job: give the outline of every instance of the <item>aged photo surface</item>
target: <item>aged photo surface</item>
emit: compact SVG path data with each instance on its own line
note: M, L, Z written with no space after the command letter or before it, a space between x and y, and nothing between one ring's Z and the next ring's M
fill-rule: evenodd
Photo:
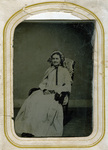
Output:
M16 134L20 137L83 137L87 137L92 133L93 129L93 72L94 68L93 59L95 35L95 20L26 20L17 25L14 32L13 46L14 50L13 61L13 86L14 118L14 126Z

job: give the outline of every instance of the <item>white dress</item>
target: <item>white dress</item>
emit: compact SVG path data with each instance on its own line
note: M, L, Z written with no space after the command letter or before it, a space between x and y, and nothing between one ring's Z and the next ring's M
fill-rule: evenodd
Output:
M55 101L54 96L54 94L46 94L46 96L43 92L44 89L53 90L60 93L63 92L70 92L71 90L71 78L69 73L67 69L62 67L63 66L59 66L58 69L58 83L56 86L56 70L54 67L50 67L46 72L42 82L39 84L40 90L33 92L24 102L24 103L19 111L17 116L15 120L15 131L17 134L17 135L21 136L22 133L28 133L32 134L36 137L45 137L62 136L63 132L63 114L62 105L57 102L59 101Z

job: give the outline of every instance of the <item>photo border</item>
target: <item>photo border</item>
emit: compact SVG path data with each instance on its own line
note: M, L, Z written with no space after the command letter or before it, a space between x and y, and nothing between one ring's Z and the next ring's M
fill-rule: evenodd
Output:
M9 19L5 25L3 33L3 74L4 97L4 132L7 139L11 144L17 147L22 148L84 148L91 147L96 145L103 139L105 132L105 40L104 29L102 24L98 17L92 12L89 10L83 7L73 3L69 2L66 2L54 1L52 2L48 2L38 3L28 6L27 6L22 9L18 11L14 14ZM27 11L31 9L32 8L38 7L41 8L41 6L52 5L56 5L54 4L61 5L69 5L70 7L74 6L82 10L88 14L89 14L95 19L99 26L101 31L101 38L102 51L103 55L101 56L102 58L102 81L102 132L98 139L94 143L87 145L79 145L79 147L77 143L77 145L71 144L73 145L58 145L53 145L53 146L49 144L45 145L30 145L32 146L26 145L22 145L21 142L22 140L26 141L31 141L35 140L36 143L37 139L39 140L43 143L42 141L46 142L45 138L41 138L41 140L39 138L33 139L24 139L16 137L13 133L12 128L10 133L8 130L7 123L11 124L12 122L11 118L7 118L8 112L7 107L9 103L6 98L7 96L7 88L8 90L7 81L7 71L8 73L7 66L7 62L6 62L8 57L6 53L7 49L7 48L10 44L10 61L12 61L12 52L11 54L12 47L12 43L8 42L10 41L12 41L12 32L14 29L15 24L19 21L22 22L23 18L27 17L28 13L25 14L25 11ZM41 9L31 13L38 13L48 11L52 11L52 12L60 10L61 12L65 10L66 12L66 9L60 8L57 9L53 7L54 8L46 9ZM59 140L57 141L62 140L66 142L66 140L71 141L75 141L75 138L68 138L70 139L64 138L47 138L48 141L49 139L54 141ZM11 78L12 72L12 62L10 62L10 83L12 82L12 76ZM17 139L17 140L21 140L19 143L15 143L10 137L10 135ZM10 35L10 39L7 43L6 38L7 40L8 31ZM16 18L20 14L21 16L21 12L22 14L21 18L17 19ZM9 30L11 22L13 22L13 26ZM13 107L12 101L10 101L11 110L12 111L12 105ZM85 18L92 19L87 16L89 15L84 15ZM82 15L84 14L76 11L77 14ZM97 119L98 121L99 110L98 110L97 115ZM68 12L72 11L73 13L73 10L67 9ZM97 78L98 76L98 68L97 66ZM10 90L12 88L12 84L10 84ZM10 97L12 97L12 92L10 92ZM76 138L79 139L76 141L80 141L80 138ZM99 130L98 128L97 133L98 134ZM89 139L89 137L86 137L86 139ZM14 114L11 112L11 116L12 115ZM15 18L16 20L15 23L14 20ZM98 31L98 29L96 30ZM98 34L98 32L96 33ZM97 36L98 39L98 35ZM99 44L98 42L97 44ZM97 65L99 65L98 63ZM98 84L98 82L96 83ZM96 86L98 87L98 85ZM94 139L93 137L92 139ZM98 51L97 52L98 54ZM98 93L98 90L97 91ZM11 135L12 134L14 135Z

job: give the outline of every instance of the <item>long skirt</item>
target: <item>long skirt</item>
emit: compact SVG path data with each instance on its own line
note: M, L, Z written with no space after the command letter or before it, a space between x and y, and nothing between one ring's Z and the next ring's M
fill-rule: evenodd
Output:
M55 101L54 98L54 94L52 94L44 95L42 91L41 90L37 90L39 91L36 91L25 100L24 103L19 111L17 116L15 120L15 131L18 136L21 136L22 133L28 133L33 135L36 137L49 137L58 136L62 136L63 132L63 112L62 105L57 102L59 101Z

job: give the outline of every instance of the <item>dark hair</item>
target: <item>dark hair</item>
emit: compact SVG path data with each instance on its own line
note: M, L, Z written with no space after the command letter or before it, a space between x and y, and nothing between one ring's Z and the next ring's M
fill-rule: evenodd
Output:
M54 51L51 55L49 59L48 60L49 64L50 62L52 67L53 63L52 65L52 59L55 54L59 55L61 62L60 63L62 67L65 59L63 54L59 51Z

